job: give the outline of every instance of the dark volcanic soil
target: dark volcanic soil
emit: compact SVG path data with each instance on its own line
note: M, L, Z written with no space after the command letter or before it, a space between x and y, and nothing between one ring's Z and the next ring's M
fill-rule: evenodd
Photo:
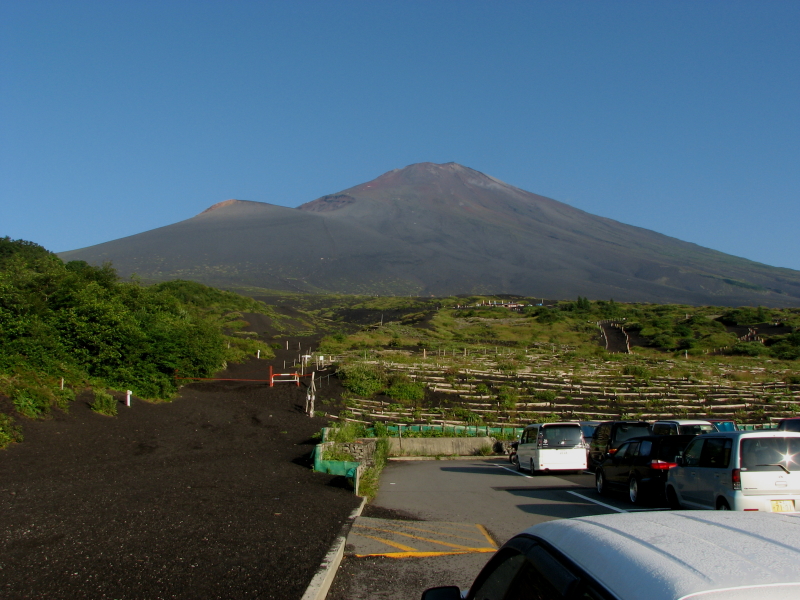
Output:
M313 445L309 437L327 423L325 419L310 419L301 413L306 388L284 383L273 388L261 383L211 382L188 385L176 401L158 405L135 400L131 409L119 404L119 417L104 417L90 412L85 397L79 397L69 414L57 413L49 421L23 422L25 441L0 452L0 598L30 598L188 599L205 598L300 598L345 519L360 501L330 476L312 473L306 462ZM266 378L269 362L255 360L228 369L221 377Z

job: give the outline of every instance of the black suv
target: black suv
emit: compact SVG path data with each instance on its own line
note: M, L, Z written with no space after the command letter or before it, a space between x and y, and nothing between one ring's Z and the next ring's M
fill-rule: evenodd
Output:
M607 455L613 455L623 442L634 437L649 436L651 432L649 423L642 421L606 421L597 426L591 439L589 454L589 468L593 470L604 461Z
M615 454L608 456L596 470L596 489L599 494L603 494L612 489L627 490L632 503L637 504L648 498L657 501L666 501L665 488L668 470L677 465L676 458L696 436L692 435L677 435L665 436L657 435L633 438L621 444Z

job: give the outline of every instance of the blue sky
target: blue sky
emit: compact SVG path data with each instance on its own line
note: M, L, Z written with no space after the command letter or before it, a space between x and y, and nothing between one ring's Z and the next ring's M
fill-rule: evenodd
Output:
M222 199L237 198L295 206L415 162L458 162L515 185L594 213L767 264L800 268L800 2L474 2L466 1L296 2L106 1L30 2L0 0L0 235L32 240L56 252L83 247L187 219Z

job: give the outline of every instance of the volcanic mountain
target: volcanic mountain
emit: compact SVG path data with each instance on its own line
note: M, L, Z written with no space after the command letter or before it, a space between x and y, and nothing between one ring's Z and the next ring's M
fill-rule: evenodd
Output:
M397 295L516 294L554 298L573 298L579 295L600 299L701 304L797 306L800 302L800 272L763 265L581 211L560 202L525 191L458 164L421 163L390 171L371 181L293 208L249 201L227 200L183 222L90 247L61 253L63 260L84 260L95 265L110 260L123 277L135 273L146 280L191 279L218 286L237 287L251 286L279 290Z

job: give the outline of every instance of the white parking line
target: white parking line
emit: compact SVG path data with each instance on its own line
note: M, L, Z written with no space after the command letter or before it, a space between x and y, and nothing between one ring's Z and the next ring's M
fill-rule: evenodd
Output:
M528 478L532 478L532 476L531 475L527 475L514 469L509 468L501 465L494 465L502 469L506 470L515 474L521 476Z
M626 513L630 511L622 509L617 508L599 501L595 500L573 491L568 491L567 493L571 494L587 501L601 506L613 511L621 513Z

